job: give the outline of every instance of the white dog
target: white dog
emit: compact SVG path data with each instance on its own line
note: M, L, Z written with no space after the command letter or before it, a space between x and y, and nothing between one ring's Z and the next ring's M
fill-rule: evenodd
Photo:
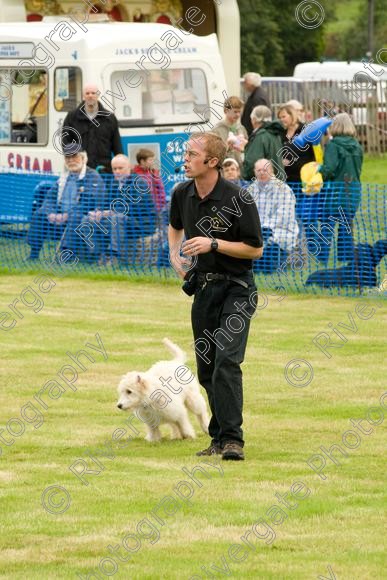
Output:
M161 439L161 434L158 427L160 423L167 423L171 425L173 432L173 438L195 438L195 432L188 417L187 408L197 416L203 431L208 434L209 419L205 401L200 392L199 384L189 368L185 366L186 354L176 345L166 338L162 341L175 357L169 361L161 361L155 364L146 372L132 371L123 376L118 387L119 400L116 407L125 411L134 411L146 424L148 431L146 438L149 441L157 441Z

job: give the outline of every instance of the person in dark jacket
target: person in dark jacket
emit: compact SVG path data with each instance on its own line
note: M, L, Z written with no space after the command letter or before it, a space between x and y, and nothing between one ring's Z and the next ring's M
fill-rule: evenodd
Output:
M302 132L306 126L300 120L300 112L290 105L286 104L278 109L278 117L285 130L283 148L283 162L286 175L286 181L290 186L296 198L296 214L300 230L305 235L307 247L311 252L315 251L316 246L319 242L316 232L318 228L318 207L321 201L320 195L309 196L303 193L302 189L300 172L303 165L316 160L314 152L313 145L309 143L303 148L298 147L294 142L294 138Z
M363 161L363 150L356 138L356 129L348 113L341 113L336 115L329 129L332 139L327 143L324 153L324 163L318 167L325 181L323 205L320 219L325 222L329 218L338 218L339 222L337 244L338 259L343 262L353 259L354 250L352 228L353 219L360 204L361 198L361 187L360 178ZM324 230L324 237L328 239L328 243L321 245L327 251L318 257L322 262L327 263L329 256L330 244L334 235L334 231L332 227L328 231Z
M255 178L254 169L255 162L260 159L267 159L271 161L274 167L275 175L278 179L285 180L286 176L284 169L281 152L283 145L284 133L284 129L278 121L272 121L272 114L269 108L265 106L259 106L254 108L251 114L251 119L254 129L245 148L245 154L243 168L243 177L246 181Z
M88 154L88 166L97 170L102 173L111 173L111 161L112 155L116 155L123 152L118 126L117 120L114 114L103 107L98 100L99 89L94 85L89 84L84 87L83 92L83 101L77 108L67 114L62 127L62 145L65 153L68 145L75 142L80 143L82 147Z
M253 131L253 126L251 122L251 114L254 108L261 105L271 108L270 102L265 92L261 87L261 74L250 72L244 75L244 81L243 85L244 89L249 95L246 101L241 119L241 122L249 136Z
M31 246L31 253L29 259L34 260L39 259L39 254L45 239L52 228L54 238L61 237L60 246L62 250L69 249L78 255L82 254L84 245L77 232L77 228L87 214L102 207L104 202L104 182L97 172L87 166L87 153L78 150L79 144L74 144L68 147L65 157L66 172L60 177L58 181L47 193L42 205L33 215L26 241Z
M283 105L278 111L278 117L285 130L284 137L284 147L287 149L284 152L283 163L287 177L286 181L292 186L292 184L297 184L298 188L295 189L300 189L301 179L300 174L301 168L304 164L315 161L315 157L312 143L308 144L302 149L296 146L293 142L295 136L301 133L304 129L306 125L299 121L299 116L296 110L289 105Z

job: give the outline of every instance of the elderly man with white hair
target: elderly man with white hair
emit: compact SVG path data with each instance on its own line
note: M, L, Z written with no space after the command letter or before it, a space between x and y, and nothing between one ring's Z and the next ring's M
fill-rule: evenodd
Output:
M244 75L243 89L249 94L249 96L246 101L241 119L241 122L249 136L252 132L253 128L250 117L253 110L256 106L263 105L269 108L272 106L265 92L261 87L261 75L253 72L249 72Z
M256 203L261 222L264 245L263 257L253 265L255 271L271 274L287 259L289 253L297 247L299 229L296 219L295 211L296 199L290 187L285 183L275 177L272 163L267 159L260 159L254 165L256 180L249 190Z
M103 173L112 173L111 162L112 155L123 153L121 141L118 126L118 122L114 114L103 107L102 103L97 99L100 92L95 84L86 84L83 89L83 100L79 106L68 113L64 121L62 129L62 144L64 153L66 153L66 147L70 144L75 142L81 145L88 155L88 166Z
M87 214L104 206L105 189L103 180L97 172L87 166L87 153L79 149L79 145L75 143L67 147L65 155L65 170L56 183L47 193L41 206L33 215L26 242L31 246L30 260L38 260L40 251L47 236L51 232L54 238L61 238L60 246L62 250L67 249L71 250L81 258L85 256L85 248L77 233L77 228Z

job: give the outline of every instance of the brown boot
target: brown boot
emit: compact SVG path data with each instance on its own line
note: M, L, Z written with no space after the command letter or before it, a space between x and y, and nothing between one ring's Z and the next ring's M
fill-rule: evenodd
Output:
M236 442L229 442L224 445L222 452L222 459L225 460L244 460L244 452L242 447Z
M197 456L210 456L216 454L221 454L222 452L221 448L217 445L211 444L209 447L203 450L196 453Z

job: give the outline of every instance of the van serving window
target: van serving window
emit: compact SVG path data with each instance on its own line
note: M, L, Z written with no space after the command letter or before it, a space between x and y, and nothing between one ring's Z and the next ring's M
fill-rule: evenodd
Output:
M143 126L170 125L196 123L202 120L194 110L203 111L208 105L208 89L205 74L201 69L178 68L163 70L150 70L148 75L144 75L143 81L136 87L130 87L125 82L125 78L129 75L127 70L114 71L111 76L111 90L106 92L102 101L106 107L110 102L121 126L126 126L132 122L134 126L140 119Z
M78 106L82 99L82 70L78 67L59 67L55 69L54 76L54 94L53 98L56 111L65 112L67 113Z

